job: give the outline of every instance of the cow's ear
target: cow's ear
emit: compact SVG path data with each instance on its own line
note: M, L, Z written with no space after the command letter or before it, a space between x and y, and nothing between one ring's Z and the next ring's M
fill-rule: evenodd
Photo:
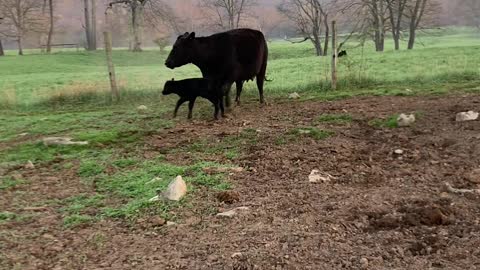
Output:
M174 79L173 77L171 81L174 81Z
M195 37L195 32L193 32L188 35L188 39L194 39Z

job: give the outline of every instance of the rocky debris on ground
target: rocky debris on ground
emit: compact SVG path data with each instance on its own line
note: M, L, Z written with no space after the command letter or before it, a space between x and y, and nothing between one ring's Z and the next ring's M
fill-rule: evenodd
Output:
M233 173L238 173L243 171L245 169L241 167L206 167L202 169L204 170L203 171L208 174L228 173L230 172Z
M46 137L42 139L42 140L45 146L60 145L88 145L89 143L90 142L84 141L72 141L72 138L66 137Z
M31 163L33 162L29 160L25 165L24 168L27 169L35 169L35 167L33 163Z
M300 97L300 95L296 92L292 92L294 93L289 94L288 98L291 99L299 99Z
M467 112L461 112L456 114L456 121L459 122L468 121L477 120L479 116L479 112L469 111Z
M248 211L249 209L249 207L238 207L233 209L232 209L228 211L222 212L217 214L217 216L222 217L226 217L231 218L235 216L238 212L243 211Z
M20 137L24 137L30 134L28 133L22 133L17 135Z
M137 107L137 112L141 114L146 113L148 111L148 107L144 105L141 105Z
M167 200L178 201L186 195L187 191L187 186L185 182L182 177L183 176L177 176L168 186L165 192L154 197L149 200L151 202L158 201L163 198Z
M466 179L471 182L476 184L480 184L480 168L477 168L466 174Z
M404 114L403 113L399 115L397 119L397 125L400 127L407 127L412 125L416 120L415 115L413 114L408 114L410 115Z
M317 182L325 183L330 182L334 177L327 173L323 173L316 169L313 169L308 177L310 183L319 183Z
M462 195L467 194L476 194L480 195L480 189L460 189L452 187L450 184L445 182L444 185L444 190L451 193L456 194Z
M231 204L240 200L240 195L238 192L234 191L224 191L216 194L217 199L222 202L227 204Z

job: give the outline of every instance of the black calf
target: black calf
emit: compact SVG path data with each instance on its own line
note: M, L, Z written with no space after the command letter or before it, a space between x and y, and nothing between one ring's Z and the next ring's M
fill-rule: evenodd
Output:
M216 120L220 109L223 117L224 113L223 94L219 93L210 85L210 81L206 79L200 78L193 78L177 81L173 80L165 82L164 88L162 94L164 95L173 94L171 93L177 94L180 98L177 103L174 112L174 117L176 117L179 108L184 102L189 101L189 108L188 119L192 119L192 112L196 98L198 97L202 97L212 102L215 108L214 117Z

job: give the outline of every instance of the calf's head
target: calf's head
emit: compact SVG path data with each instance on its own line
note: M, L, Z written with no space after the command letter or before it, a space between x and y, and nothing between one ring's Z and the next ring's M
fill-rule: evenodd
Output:
M186 32L186 33L178 37L165 63L166 66L171 69L182 66L191 62L192 57L193 53L193 45L195 37L195 32L190 33Z
M173 78L172 79L171 81L167 81L164 86L162 93L164 95L168 95L176 92L175 82Z

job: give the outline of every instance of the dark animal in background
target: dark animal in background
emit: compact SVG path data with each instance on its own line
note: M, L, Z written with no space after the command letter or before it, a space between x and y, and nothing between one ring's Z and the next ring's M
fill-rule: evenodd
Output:
M339 52L338 55L339 58L345 56L347 56L347 52L344 50L343 50Z
M210 81L206 79L200 78L192 78L188 79L176 81L173 79L165 83L162 95L177 94L180 98L176 104L173 117L176 117L179 107L185 102L189 101L189 105L188 119L192 119L192 113L195 102L198 97L202 97L208 100L213 103L215 109L214 114L214 118L218 120L218 114L220 110L224 116L223 95L211 87Z
M230 106L229 92L232 84L236 82L236 102L239 104L244 81L253 80L255 76L260 98L260 103L264 103L264 97L263 90L266 72L268 56L268 48L264 35L259 31L245 28L232 30L205 37L195 37L195 33L186 33L178 37L165 63L168 68L173 69L191 63L197 66L201 71L203 77L212 81L212 85L220 93L226 92L226 106Z

